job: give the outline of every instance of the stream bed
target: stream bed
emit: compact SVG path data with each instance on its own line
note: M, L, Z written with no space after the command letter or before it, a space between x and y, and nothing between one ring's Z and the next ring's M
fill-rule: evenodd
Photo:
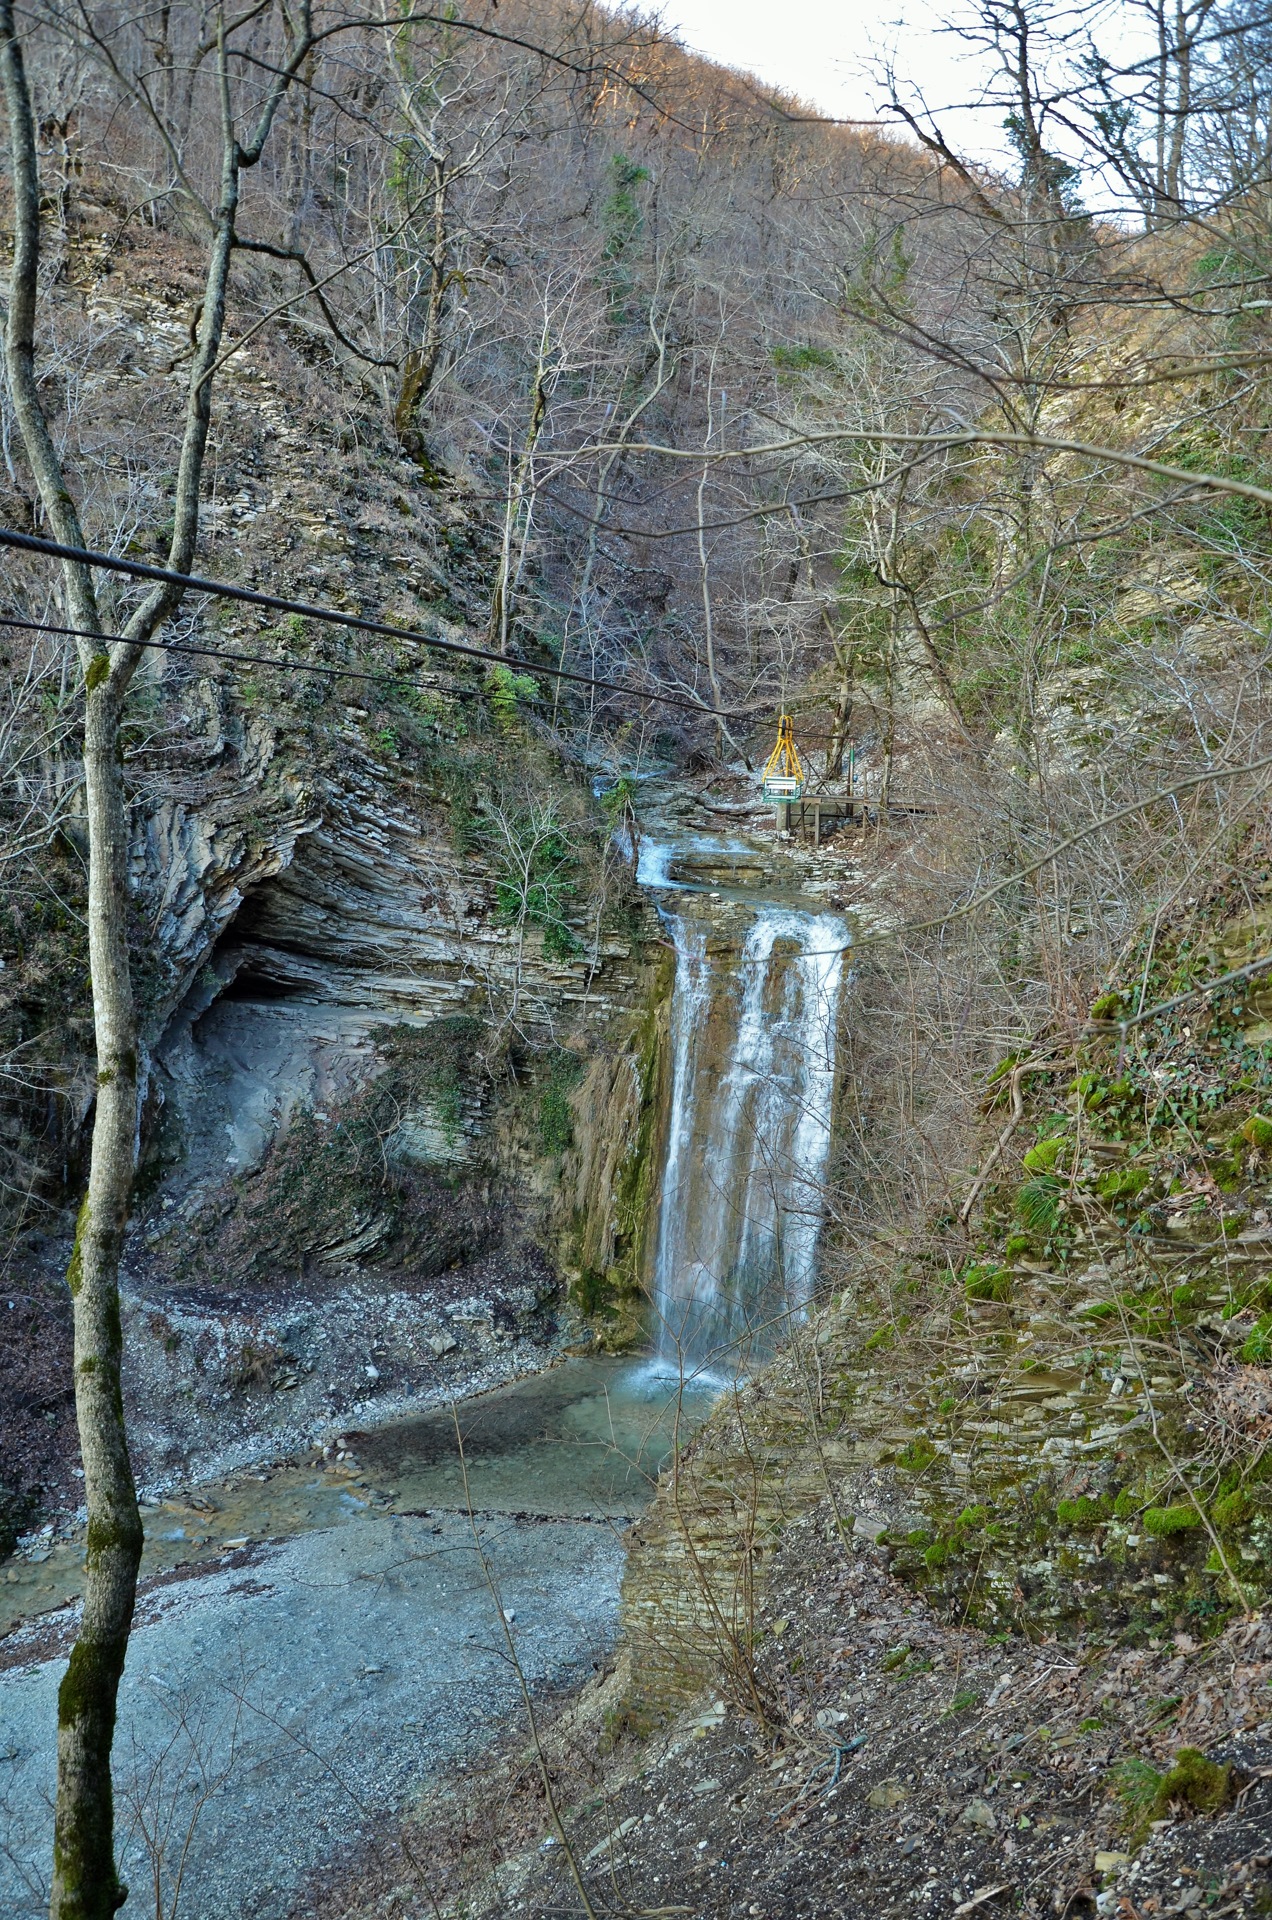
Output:
M116 1765L121 1867L140 1909L156 1910L149 1887L157 1867L171 1897L185 1855L178 1914L208 1920L304 1912L301 1891L317 1869L346 1853L374 1821L404 1806L431 1776L458 1769L500 1733L525 1724L520 1681L508 1651L506 1624L527 1682L536 1691L575 1685L603 1661L615 1639L626 1526L648 1502L671 1446L703 1418L715 1391L706 1383L683 1385L648 1361L579 1359L459 1407L462 1461L453 1416L435 1412L350 1438L351 1458L330 1463L303 1461L201 1490L146 1514L150 1553L121 1693ZM34 1920L47 1909L57 1689L76 1622L70 1599L0 1640L0 1910L8 1920Z

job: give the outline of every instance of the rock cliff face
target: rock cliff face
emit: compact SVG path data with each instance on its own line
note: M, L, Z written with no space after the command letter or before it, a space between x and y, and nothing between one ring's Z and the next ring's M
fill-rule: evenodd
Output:
M565 1342L633 1334L657 1129L659 1000L669 986L656 922L610 843L610 822L517 681L509 691L479 669L445 672L422 640L386 646L316 623L206 606L189 616L187 639L253 663L156 654L134 690L126 737L134 810L134 958L147 1047L142 1184L125 1266L130 1395L142 1479L207 1471L430 1396L449 1397L547 1363ZM207 572L404 624L422 634L484 643L492 548L480 500L402 459L375 412L279 342L226 371L202 560ZM66 827L65 917L46 914L5 976L6 1006L25 995L59 1095L14 1123L46 1210L25 1256L55 1297L90 1126L93 1080L85 963L74 945L79 831L72 806ZM133 285L126 320L137 353L161 352L163 302ZM54 1423L71 1458L70 1380L53 1407L44 1385L19 1392L21 1420ZM41 1001L41 979L76 983L65 1004ZM514 638L535 647L514 608Z
M195 810L169 805L149 823L143 858L160 904L151 926L156 943L187 987L163 1025L154 1048L152 1100L163 1111L158 1150L172 1165L166 1197L182 1197L187 1213L201 1205L211 1182L257 1170L270 1142L298 1110L336 1105L375 1071L375 1035L399 1024L419 1028L456 1013L498 1024L516 994L519 1029L537 1043L562 1035L584 1048L640 999L638 938L604 934L576 959L554 960L545 953L542 936L497 924L497 877L487 859L450 850L437 809L414 815L394 768L375 763L352 724L341 729L341 777L300 787L285 769L272 779L269 749L261 748L261 788L272 804L268 828L254 844L237 822L226 830ZM420 1139L427 1158L462 1160L462 1144Z
M483 851L455 852L438 808L417 809L397 767L374 757L352 715L338 730L338 771L299 779L275 730L248 728L259 827L244 819L240 792L230 818L173 800L152 815L139 851L140 895L158 898L151 933L173 982L152 1053L147 1127L151 1188L128 1269L131 1379L143 1473L200 1472L431 1396L447 1397L547 1363L566 1335L558 1314L568 1285L587 1273L586 1306L605 1306L610 1333L632 1334L656 1132L659 1014L666 972L645 956L652 928L639 904L625 898L623 931L581 928L572 952L553 958L543 932L501 915L499 866Z

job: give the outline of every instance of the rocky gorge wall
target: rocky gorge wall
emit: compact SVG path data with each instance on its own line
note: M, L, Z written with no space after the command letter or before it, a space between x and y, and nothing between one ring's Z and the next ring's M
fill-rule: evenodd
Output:
M128 1265L130 1387L143 1472L209 1472L261 1445L294 1445L318 1431L477 1388L547 1363L565 1338L588 1337L578 1311L561 1319L566 1289L587 1271L584 1305L595 1306L619 1263L631 1337L657 1108L659 966L645 955L649 928L629 901L625 932L602 931L575 955L553 957L542 932L501 924L492 862L439 844L438 820L418 817L349 724L342 731L341 776L300 787L280 776L273 827L245 853L192 810L170 809L151 824L143 855L164 886L155 935L191 982L154 1041L149 1079L149 1166L153 1182ZM261 787L268 786L273 756L261 747Z
M428 1397L447 1398L547 1363L565 1344L593 1337L634 1334L658 1123L660 1004L669 984L656 921L609 840L612 823L515 676L441 669L423 641L385 647L312 622L206 605L189 616L187 638L256 663L153 653L131 694L125 737L133 820L133 958L146 1047L141 1179L124 1272L130 1406L142 1480L205 1472ZM204 518L205 571L482 645L494 549L483 506L466 485L404 459L369 400L282 336L226 366ZM6 1419L14 1438L16 1505L76 1503L70 1371L45 1362L66 1347L63 1275L91 1125L93 1068L86 957L82 950L83 832L72 790L43 899L38 889L14 899L0 997L14 1037L42 1058L48 1093L5 1098L3 1145L24 1191L9 1265L32 1324L11 1320ZM171 288L183 284L179 247L160 241L163 258L93 285L91 310L128 367L171 348ZM92 260L73 253L68 282L91 277Z

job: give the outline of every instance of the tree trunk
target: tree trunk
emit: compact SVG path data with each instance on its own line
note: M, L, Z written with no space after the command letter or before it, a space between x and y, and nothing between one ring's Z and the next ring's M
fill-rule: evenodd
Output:
M854 704L855 684L855 647L846 636L835 643L836 662L840 670L840 682L834 712L826 762L826 779L835 781L842 776L844 755L849 741Z
M510 613L509 604L512 581L512 554L515 533L520 523L536 445L547 414L549 399L548 338L546 327L541 343L533 388L530 420L515 475L509 475L500 561L493 590L488 627L489 640L502 655L508 652Z
M128 1897L115 1872L110 1761L118 1687L126 1655L143 1540L124 1420L121 1386L122 1332L117 1276L135 1174L139 1076L138 1037L127 950L128 823L116 743L120 699L103 651L89 668L84 759L90 850L88 927L97 1049L97 1099L88 1187L68 1276L74 1308L74 1382L89 1521L83 1618L58 1700L58 1776L51 1920L107 1920Z
M408 350L403 363L400 391L394 417L398 440L409 457L418 458L424 449L419 429L419 414L432 385L441 356L446 295L449 282L446 206L449 183L444 155L435 152L430 157L433 176L432 200L433 232L430 259L429 289L422 342Z
M84 773L89 849L88 928L97 1056L97 1090L88 1185L68 1274L74 1322L74 1384L88 1518L85 1590L81 1627L59 1693L57 1786L50 1920L108 1920L127 1899L114 1860L111 1760L118 1688L127 1652L143 1538L129 1454L121 1390L122 1333L118 1273L131 1203L138 1147L140 1050L128 955L129 826L118 736L124 701L146 644L183 598L179 583L162 583L148 593L119 636L106 636L89 566L68 557L63 564L65 606L77 640L85 685ZM12 0L0 0L0 67L9 137L14 216L14 240L4 347L6 371L25 453L57 541L80 550L88 543L45 415L35 371L35 328L40 249L38 148L30 94ZM246 147L234 131L224 26L219 36L222 157L221 201L213 224L197 345L186 400L168 564L176 573L188 570L197 544L200 486L210 421L212 383L222 342L241 170L258 163L278 107L313 43L309 0L301 0L288 59L274 75Z
M138 1041L127 954L128 826L116 743L120 710L139 650L120 646L115 654L89 640L81 643L86 671L84 768L89 840L89 944L97 1044L97 1095L89 1183L68 1276L74 1320L74 1382L89 1523L82 1626L59 1692L58 1779L51 1914L54 1920L108 1920L127 1897L115 1870L110 1760L118 1690L132 1617L143 1538L124 1425L120 1377L122 1340L117 1273L135 1171L138 1094ZM0 0L0 50L14 189L15 238L4 354L18 423L46 514L58 540L83 547L82 526L43 415L34 368L34 331L39 252L38 156L29 91L10 0ZM64 569L68 614L86 635L100 632L99 612L88 569L71 562Z

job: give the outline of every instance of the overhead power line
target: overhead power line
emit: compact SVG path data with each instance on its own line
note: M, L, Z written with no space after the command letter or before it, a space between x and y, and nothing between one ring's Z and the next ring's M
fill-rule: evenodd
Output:
M699 700L643 688L551 664L545 665L514 654L505 654L390 623L206 577L192 575L0 527L0 546L98 568L141 580L178 585L186 590L430 648L437 651L674 708L710 719L747 717L755 708L721 709ZM408 676L385 670L336 668L295 658L245 654L184 641L178 642L155 638L143 643L164 651L194 653L221 659L364 680L411 684ZM48 623L0 618L0 624L36 628L101 645L115 644L121 638Z
M297 671L364 683L429 690L424 682L389 669L343 667L273 655L219 648L192 641L179 641L156 638L140 644L178 655L190 654L241 665L258 665L278 671ZM104 636L54 622L0 614L0 627L38 632L101 644ZM481 688L460 686L446 688L447 696L461 700L482 698Z

